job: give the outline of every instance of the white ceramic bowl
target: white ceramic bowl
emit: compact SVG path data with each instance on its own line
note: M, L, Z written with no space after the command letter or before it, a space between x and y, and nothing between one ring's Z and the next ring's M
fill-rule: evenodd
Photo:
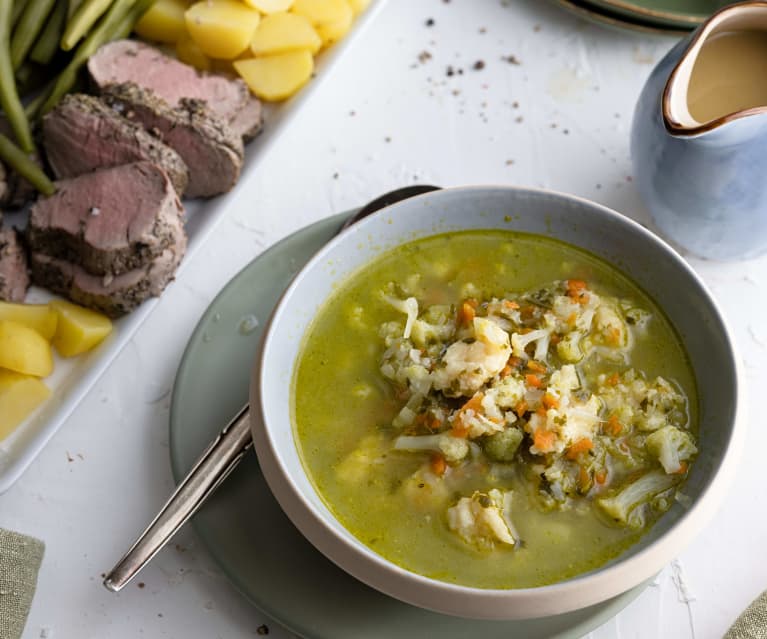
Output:
M682 550L711 517L726 493L745 437L744 390L732 339L714 300L693 270L664 242L638 224L602 206L578 198L550 192L503 187L471 187L437 191L395 204L361 221L329 242L303 269L288 288L272 316L254 372L250 396L251 406L261 408L261 419L253 418L253 436L262 471L277 500L298 529L324 554L356 578L392 596L412 604L448 614L485 619L510 619L554 615L598 603L621 593L649 579ZM700 408L699 455L684 490L693 500L687 509L676 503L635 546L599 569L550 586L521 589L480 589L447 583L412 573L384 559L354 537L333 516L313 486L301 462L291 421L290 394L294 367L306 329L334 286L380 253L408 240L452 230L498 228L534 233L562 240L592 252L618 267L654 298L675 326L688 353L697 379Z

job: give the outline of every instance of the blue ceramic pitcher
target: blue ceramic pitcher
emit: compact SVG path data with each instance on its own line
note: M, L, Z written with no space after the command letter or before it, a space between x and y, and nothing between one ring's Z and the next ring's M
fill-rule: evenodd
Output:
M631 151L636 181L642 197L660 231L678 245L701 257L724 260L748 258L767 252L767 74L767 2L741 2L720 10L688 37L676 45L655 68L641 93L632 125Z

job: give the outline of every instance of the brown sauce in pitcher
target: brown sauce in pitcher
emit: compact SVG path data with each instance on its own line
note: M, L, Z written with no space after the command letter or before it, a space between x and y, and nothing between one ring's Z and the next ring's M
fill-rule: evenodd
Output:
M690 77L687 99L690 115L699 122L707 122L743 110L767 105L767 33L762 31L741 30L725 32L716 35L702 45Z

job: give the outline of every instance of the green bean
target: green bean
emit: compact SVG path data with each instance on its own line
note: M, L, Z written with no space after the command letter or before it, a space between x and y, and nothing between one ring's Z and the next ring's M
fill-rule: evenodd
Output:
M67 24L61 39L61 48L66 51L71 50L88 32L100 17L105 13L112 3L112 0L85 0L77 9Z
M10 38L12 11L11 2L8 0L0 1L0 104L13 131L15 136L24 152L30 153L34 150L34 146L29 125L23 110L16 87L10 54Z
M27 0L14 0L13 4L12 17L12 24L14 27L17 23L27 3Z
M37 190L45 195L52 195L55 191L55 186L38 165L34 162L18 147L8 138L0 133L0 158L9 167L32 184Z
M59 49L59 41L66 20L68 3L66 0L57 0L54 8L43 30L37 40L30 54L30 59L40 64L45 65L49 64L52 59Z
M156 0L137 0L136 4L131 8L115 31L114 40L126 38L130 35L139 19L146 13Z
M29 0L19 21L14 30L10 46L12 66L14 70L18 69L24 60L42 29L48 16L53 8L55 0Z
M58 77L53 85L40 110L42 116L52 109L65 94L70 91L76 81L80 69L101 45L112 40L119 30L125 18L137 0L115 0L108 11L77 48L71 60Z

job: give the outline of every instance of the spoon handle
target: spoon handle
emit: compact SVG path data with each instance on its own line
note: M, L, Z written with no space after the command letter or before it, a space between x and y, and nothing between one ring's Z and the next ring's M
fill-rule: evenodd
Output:
M237 465L245 453L253 444L250 428L249 409L247 403L211 443L179 485L156 517L109 573L103 583L109 591L118 592L159 552Z

